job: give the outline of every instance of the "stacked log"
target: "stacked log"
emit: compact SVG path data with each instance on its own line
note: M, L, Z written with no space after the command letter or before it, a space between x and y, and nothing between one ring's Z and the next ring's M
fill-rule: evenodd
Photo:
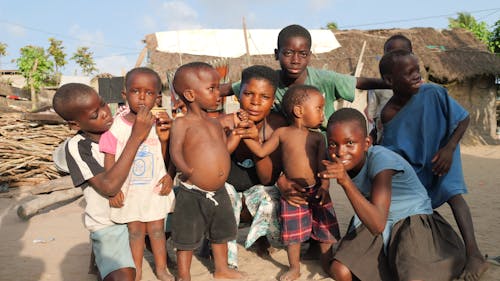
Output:
M0 117L0 185L12 188L23 186L33 186L60 177L64 174L57 170L53 162L52 153L57 146L67 138L75 134L66 124L44 124L44 122L35 122L24 119L22 113L3 113Z

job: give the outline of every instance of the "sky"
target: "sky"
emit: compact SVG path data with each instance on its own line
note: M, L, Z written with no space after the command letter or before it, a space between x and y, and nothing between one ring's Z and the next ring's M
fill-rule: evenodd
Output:
M146 35L161 31L168 31L188 29L206 29L242 28L242 19L245 18L247 29L280 29L290 24L299 24L309 29L324 29L329 22L335 22L340 29L376 29L420 27L447 28L449 17L456 17L457 12L468 12L479 21L485 21L490 29L500 17L500 3L489 0L477 0L433 1L429 0L411 1L327 0L298 1L294 0L254 0L250 1L236 0L189 0L185 1L155 0L132 1L128 0L72 0L31 0L0 0L0 43L7 44L7 56L0 58L0 69L17 69L15 61L20 55L20 48L29 45L39 46L48 49L50 37L62 41L68 64L62 70L64 75L81 75L81 70L69 58L73 55L77 48L83 46L89 47L99 72L120 75L133 67L144 45L143 40Z

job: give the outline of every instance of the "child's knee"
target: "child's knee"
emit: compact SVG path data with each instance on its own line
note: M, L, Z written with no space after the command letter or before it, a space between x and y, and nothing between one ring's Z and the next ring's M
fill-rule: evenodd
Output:
M141 230L129 230L129 240L144 240L145 238L145 232Z
M157 227L159 228L153 228L148 234L151 240L152 239L165 239L165 233L163 228Z

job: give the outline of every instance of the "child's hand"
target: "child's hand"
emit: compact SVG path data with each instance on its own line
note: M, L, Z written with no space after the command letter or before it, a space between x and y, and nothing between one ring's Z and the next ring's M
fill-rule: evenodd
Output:
M243 121L239 123L237 127L233 130L233 134L234 134L244 139L253 139L257 141L259 141L259 132L253 121L249 120L245 121Z
M319 204L321 205L326 204L331 202L331 199L329 194L328 189L320 188L319 187L315 196L316 199L319 199Z
M108 198L110 207L116 208L120 208L124 206L124 195L122 191L118 191L120 192L115 195L115 196Z
M151 128L154 123L155 119L151 112L144 107L140 107L137 113L137 115L134 123L132 129L131 138L137 139L142 141L146 139L150 132Z
M235 126L238 126L239 122L244 122L249 120L249 116L248 112L242 109L239 109L238 111L234 113L234 122Z
M432 170L433 171L435 175L442 176L448 172L451 166L451 165L453 158L453 153L454 149L450 147L446 146L445 146L439 150L438 151L432 159L431 162L434 163Z
M159 192L159 195L169 195L169 194L172 190L173 185L173 181L169 175L168 174L164 176L159 182L162 186Z
M172 120L169 116L166 111L157 112L155 117L156 123L156 131L159 138L161 142L167 142L169 138L170 130L172 122Z
M289 204L296 207L300 207L300 205L307 205L308 203L307 201L308 195L305 189L300 185L293 181L288 179L285 175L281 175L278 179L276 183L280 191L282 198Z
M325 166L325 170L319 173L318 176L320 178L325 179L329 178L333 178L337 179L337 183L341 185L342 186L350 180L350 178L345 169L344 165L338 159L335 155L336 154L332 154L331 157L332 161L326 160L322 160L322 164Z

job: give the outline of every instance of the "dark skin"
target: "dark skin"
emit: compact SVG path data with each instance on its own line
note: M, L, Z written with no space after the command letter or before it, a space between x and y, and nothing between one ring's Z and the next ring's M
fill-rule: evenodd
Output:
M386 224L391 200L392 175L396 172L392 170L383 170L376 175L372 182L372 187L370 199L365 198L351 179L359 173L366 160L366 153L371 145L371 138L367 136L365 130L361 127L357 121L346 121L330 124L327 129L328 149L332 161L323 160L326 170L319 173L320 177L327 179L336 179L338 184L342 187L354 210L362 222L373 235L378 235L382 233ZM328 272L335 280L344 281L348 281L353 280L354 276L348 268L338 260L334 260L330 266Z
M88 180L89 184L99 193L104 196L113 196L120 192L121 187L127 177L138 149L142 142L147 136L151 127L154 123L155 119L149 111L143 110L138 113L137 121L133 125L131 136L124 149L124 153L117 159L116 163L112 168L93 177ZM93 140L98 142L102 133L108 130L111 125L112 117L108 105L96 94L89 97L84 104L76 105L68 104L68 109L79 113L75 116L75 120L68 121L71 128L80 131ZM108 274L103 280L107 281L120 280L124 280L131 281L135 279L136 273L135 268L120 268Z
M200 68L196 69L185 69L178 73L176 89L181 89L180 95L182 95L187 104L188 109L186 115L175 120L172 127L170 146L171 161L181 171L183 180L207 191L215 191L224 187L230 168L230 158L228 148L233 145L231 141L227 141L223 128L217 120L207 116L207 110L215 109L220 101L219 88L219 75L214 68ZM227 264L227 243L212 243L212 249L215 267L214 278L237 279L244 277L241 272L229 268ZM177 249L178 279L187 281L191 280L190 270L193 252L192 250L183 250ZM204 156L204 161L199 161L200 154Z
M149 222L133 221L128 223L130 245L137 272L136 276L136 280L140 280L142 275L142 263L145 244L145 238L147 232L151 245L155 263L155 272L158 279L163 280L173 280L173 276L168 273L166 269L166 258L164 224L164 219ZM139 117L139 113L145 111L150 112L153 107L157 104L160 97L160 93L159 84L155 75L147 73L135 73L129 77L126 86L125 92L122 93L123 98L127 100L130 110L124 117L128 122L135 123ZM150 130L154 126L160 142L164 159L168 149L169 129L169 118L167 112L159 112L155 117L156 123L151 124ZM160 180L161 188L158 195L167 195L171 192L173 180L169 173ZM110 206L117 208L122 207L125 199L122 191L110 199ZM115 166L115 155L106 153L105 158L105 168L110 169Z
M393 119L397 114L406 104L412 96L416 94L421 84L421 80L418 61L412 54L401 58L400 57L392 71L384 76L385 81L393 87L394 95L388 102L381 113L382 122L386 123ZM465 280L470 281L478 280L484 272L488 269L488 265L484 257L480 251L476 241L471 214L468 206L461 194L457 194L446 201L451 208L465 244L466 248L467 262L462 276ZM453 153L464 134L469 124L469 115L461 121L460 121L446 144L435 153L431 161L433 165L432 169L435 175L442 176L448 173L453 159Z

